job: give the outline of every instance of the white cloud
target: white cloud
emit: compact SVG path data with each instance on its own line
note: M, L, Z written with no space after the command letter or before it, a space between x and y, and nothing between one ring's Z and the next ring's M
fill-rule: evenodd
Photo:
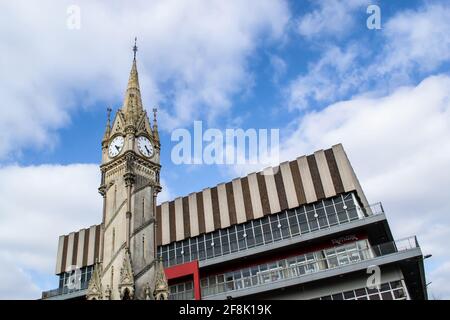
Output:
M345 94L358 83L360 83L359 75L355 71L353 67L358 56L360 48L353 44L344 50L336 46L331 47L326 49L320 59L309 67L307 74L299 76L290 84L287 90L288 102L288 106L290 110L301 109L307 109L310 105L310 101L329 102Z
M100 179L98 166L75 164L66 166L54 165L46 165L26 167L10 166L0 168L0 193L2 197L0 204L0 274L9 275L19 283L15 284L12 279L7 282L0 281L0 298L24 298L21 294L25 295L29 294L28 298L40 298L34 294L39 291L35 288L38 284L31 283L21 288L25 280L29 282L34 280L29 272L52 275L54 271L58 237L63 234L99 223L101 219L101 210L102 200L97 191Z
M448 286L449 281L450 277L450 262L446 262L431 272L431 277L433 280L429 286L432 290L429 298L435 300L448 300L450 296L450 290Z
M102 198L97 190L100 183L100 170L97 164L72 164L70 165L45 165L24 167L16 166L0 167L0 193L2 197L0 204L0 276L0 299L39 298L41 291L51 289L48 279L52 277L54 271L58 239L60 235L69 233L101 222ZM171 193L162 180L163 189L158 199L162 201L170 199ZM39 278L43 278L46 283L41 283Z
M426 78L416 86L400 87L389 95L376 97L368 94L332 104L319 111L311 111L292 121L292 132L285 132L287 138L280 144L280 160L284 161L328 147L338 143L342 143L370 202L382 202L395 239L416 235L425 255L431 252L433 265L442 266L427 274L427 282L432 281L431 291L436 297L450 299L450 292L446 286L450 281L450 273L448 269L450 258L447 241L450 236L450 203L448 197L450 186L450 138L450 75L443 74ZM233 168L232 175L243 175L250 172L262 169L265 165L257 166L237 166ZM427 266L431 260L426 260Z
M56 130L68 124L73 108L89 108L96 102L118 106L124 92L130 67L132 39L136 35L139 39L139 66L144 102L148 108L161 104L161 124L168 128L204 115L211 120L229 109L231 96L245 90L252 73L247 68L247 60L259 44L282 38L284 28L289 18L288 6L284 1L198 1L180 2L175 0L153 1L134 1L132 5L118 1L99 2L77 1L81 11L81 30L71 30L67 28L67 9L74 1L47 1L31 2L27 1L1 2L0 10L6 19L0 19L0 37L5 40L0 43L0 94L2 101L0 112L0 126L6 128L0 138L0 158L9 156L13 158L24 147L40 148L55 143Z
M373 42L364 44L364 38L359 38L357 44L353 41L344 44L340 47L328 44L322 51L320 56L316 62L310 64L306 73L298 76L286 90L287 103L291 110L296 109L301 110L310 107L312 102L316 102L320 104L329 103L347 98L352 95L370 90L379 90L386 94L395 90L398 86L413 83L412 79L418 74L424 77L431 74L443 64L450 62L450 38L447 33L450 28L450 6L441 4L437 5L428 3L415 10L400 11L385 22L381 31L373 31L367 30L367 32L379 32L379 38ZM317 28L318 35L326 37L326 31ZM338 2L333 2L335 6L346 8L346 4Z
M338 37L351 31L355 20L355 11L359 9L363 15L368 2L367 0L327 0L325 1L314 1L314 3L318 8L304 15L298 19L297 29L300 35L310 38L321 37L321 39L326 36L333 36Z
M8 258L0 254L0 265L1 263L0 272L0 299L24 299L39 298L41 293L40 289L34 282L30 275L25 272L17 265L15 261L12 261Z
M431 3L414 11L408 10L397 14L386 23L384 35L387 43L385 50L388 57L381 66L380 72L400 71L407 72L410 70L417 69L421 71L430 71L440 66L442 63L450 60L450 38L447 33L450 28L450 5L434 4Z
M447 240L450 236L450 226L448 190L450 190L450 172L448 168L450 160L450 76L446 75L428 77L415 87L404 87L398 89L390 95L378 98L357 97L350 100L333 104L321 111L308 113L303 118L298 120L298 125L282 149L283 158L288 159L339 143L343 144L368 197L371 202L382 201L395 237L400 238L416 234L424 252L433 254L433 261L440 263L450 263L450 252L447 246ZM428 280L434 283L443 283L441 277L445 277L445 283L450 282L450 273L431 272ZM445 291L445 297L450 298L449 292Z

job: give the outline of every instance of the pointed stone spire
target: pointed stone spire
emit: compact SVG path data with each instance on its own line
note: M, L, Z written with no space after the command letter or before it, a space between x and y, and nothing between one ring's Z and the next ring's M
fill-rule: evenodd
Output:
M137 48L136 41L138 39L135 39L135 44L133 48L134 56L132 67L130 73L128 84L126 91L123 105L122 110L128 122L132 122L136 120L138 116L143 110L142 100L140 90L136 59Z
M153 137L156 143L157 142L159 145L159 135L157 121L157 108L154 108L153 111L154 118L153 121L153 130L152 128L153 133Z
M131 261L130 253L128 248L126 248L124 254L123 262L122 267L120 271L120 281L118 286L121 299L126 299L132 300L134 297L134 278Z
M110 117L112 109L108 107L107 110L107 122L105 132L103 139L103 142L107 141L109 139L111 132L111 126Z
M103 298L102 291L101 277L102 273L102 267L100 263L96 260L91 278L89 282L86 296L87 300L100 300Z
M163 263L162 258L159 258L159 259L155 261L157 265L156 268L155 280L154 297L155 300L168 300L169 298L169 289L167 280L165 275Z

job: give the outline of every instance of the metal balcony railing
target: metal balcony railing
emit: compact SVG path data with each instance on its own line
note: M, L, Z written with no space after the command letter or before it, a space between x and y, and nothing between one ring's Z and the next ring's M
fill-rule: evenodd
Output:
M62 295L64 295L80 291L87 289L88 285L88 282L81 282L79 286L75 286L75 288L71 289L67 286L50 290L48 291L44 291L42 294L42 299L46 299L57 296Z
M369 260L403 251L419 248L419 245L415 236L410 237L358 250L344 251L339 252L343 246L331 248L331 252L335 249L334 254L327 256L327 251L330 252L330 249L321 250L313 253L320 253L323 258L317 259L318 255L314 255L315 258L311 260L305 259L305 262L292 264L288 259L279 260L276 268L257 272L257 274L207 286L202 286L202 296L207 297L266 285L272 283L304 276L309 274L322 272ZM279 266L284 264L284 268Z

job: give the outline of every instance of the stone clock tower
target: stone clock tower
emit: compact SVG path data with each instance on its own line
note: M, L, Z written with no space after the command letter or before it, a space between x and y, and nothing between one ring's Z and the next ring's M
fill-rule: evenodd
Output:
M133 47L134 57L123 105L117 112L111 126L110 117L111 109L108 109L108 120L102 144L101 184L98 190L103 197L103 213L101 239L100 258L97 262L88 288L87 299L167 299L168 295L167 283L161 262L156 259L156 245L155 236L156 198L161 189L160 182L160 145L156 117L156 109L153 110L153 126L151 126L147 113L143 107L140 90L136 61L137 46Z

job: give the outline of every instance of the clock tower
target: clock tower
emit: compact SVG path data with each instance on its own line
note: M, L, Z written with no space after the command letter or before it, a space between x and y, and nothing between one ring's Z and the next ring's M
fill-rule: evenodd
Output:
M161 189L160 182L160 144L156 116L156 109L153 109L153 127L142 103L138 75L136 57L137 48L136 43L133 49L134 57L123 104L116 114L111 124L110 117L111 109L108 109L108 119L102 143L101 184L98 190L103 197L103 215L101 227L101 242L99 259L96 263L88 289L87 299L163 299L168 297L167 284L161 262L156 257L156 198Z

